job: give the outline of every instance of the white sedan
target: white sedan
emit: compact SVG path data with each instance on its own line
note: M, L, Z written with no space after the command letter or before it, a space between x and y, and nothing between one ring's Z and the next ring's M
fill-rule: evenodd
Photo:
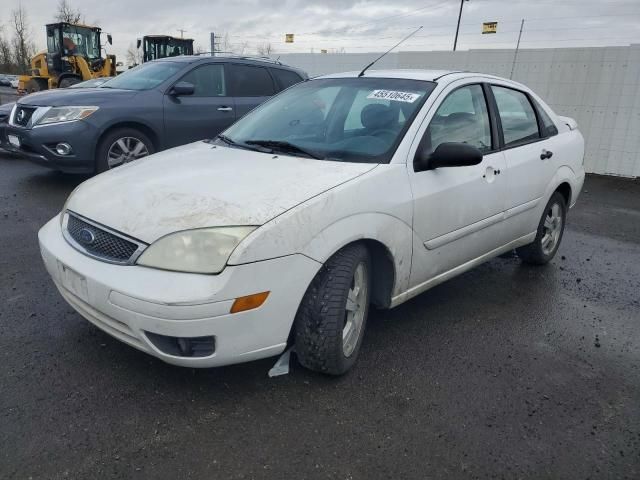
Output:
M557 116L537 94L515 82L489 75L440 71L379 71L325 76L295 85L251 112L218 137L165 151L87 180L71 194L61 213L40 229L39 238L44 262L62 296L87 320L122 341L172 364L193 367L212 367L274 356L294 345L300 362L308 368L330 374L343 374L354 364L362 342L370 305L389 309L491 258L515 249L524 263L545 264L554 257L562 239L568 208L575 203L584 182L584 141L573 119Z

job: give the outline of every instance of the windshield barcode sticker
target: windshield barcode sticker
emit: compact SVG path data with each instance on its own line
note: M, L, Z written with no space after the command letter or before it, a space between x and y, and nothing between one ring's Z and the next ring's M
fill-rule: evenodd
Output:
M408 92L395 91L383 90L374 90L366 97L369 99L378 99L396 101L411 103L415 102L420 96L420 94Z

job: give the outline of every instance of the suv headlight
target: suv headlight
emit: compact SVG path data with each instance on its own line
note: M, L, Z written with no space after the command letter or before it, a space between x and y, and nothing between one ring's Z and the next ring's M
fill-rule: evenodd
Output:
M86 118L99 109L97 106L70 106L68 107L53 107L48 109L35 123L35 125L43 125L68 122L79 120Z
M231 254L238 244L257 227L253 226L241 226L237 227L226 227L206 228L176 232L161 238L148 247L137 260L137 264L150 267L181 272L215 274L223 270Z

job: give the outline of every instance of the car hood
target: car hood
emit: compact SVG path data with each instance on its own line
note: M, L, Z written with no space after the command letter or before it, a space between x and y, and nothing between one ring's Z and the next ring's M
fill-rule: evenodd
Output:
M211 145L203 141L165 151L94 177L80 185L69 198L66 208L97 222L145 242L150 243L169 233L190 229L220 226L261 225L308 199L376 168L374 164L334 162L263 153Z
M45 106L69 106L78 105L83 106L96 105L100 106L106 103L110 103L122 99L130 98L136 95L138 91L102 88L79 88L75 89L56 89L37 92L26 96L19 99L18 104L22 105Z

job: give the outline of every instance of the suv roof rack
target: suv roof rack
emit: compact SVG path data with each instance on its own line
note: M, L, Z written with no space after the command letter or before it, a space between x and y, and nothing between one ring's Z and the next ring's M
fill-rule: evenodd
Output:
M236 54L232 52L218 52L220 51L213 52L207 51L209 52L202 52L194 53L195 56L206 55L210 55L218 57L242 59L251 60L257 60L276 64L283 65L278 59L274 59L270 57L266 56L242 55Z

